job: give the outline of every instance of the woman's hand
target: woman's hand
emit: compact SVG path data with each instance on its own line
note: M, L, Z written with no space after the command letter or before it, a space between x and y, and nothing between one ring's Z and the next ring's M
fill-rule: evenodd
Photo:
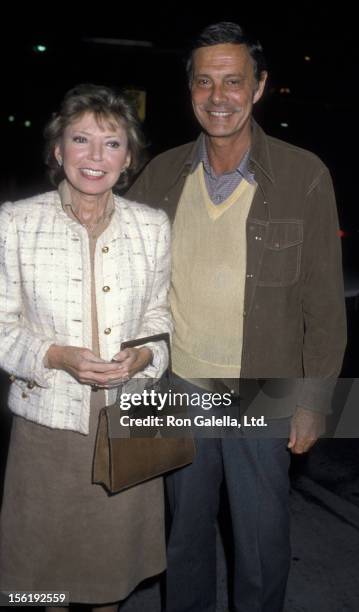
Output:
M117 361L109 362L98 357L90 350L86 348L67 346L52 345L47 352L45 358L46 366L52 369L57 369L65 371L72 376L82 384L95 385L102 387L109 387L118 385L128 378L128 374L124 375L123 363L117 363ZM129 368L125 368L126 372ZM124 351L118 354L121 355Z
M121 375L126 379L132 378L136 373L145 369L151 362L153 357L153 352L148 348L142 347L140 348L128 348L124 349L114 356L113 360L121 367Z

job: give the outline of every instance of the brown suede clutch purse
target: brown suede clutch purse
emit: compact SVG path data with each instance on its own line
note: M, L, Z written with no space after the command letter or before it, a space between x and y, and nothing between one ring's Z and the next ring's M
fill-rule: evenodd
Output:
M110 493L116 493L189 464L193 461L195 454L195 447L192 437L165 437L161 428L153 427L136 430L135 438L131 429L123 430L118 425L121 415L122 400L125 389L125 384L119 388L116 401L113 405L103 408L100 412L95 447L93 467L93 483L102 485ZM168 347L169 359L168 371L160 379L146 386L147 391L159 392L169 388L172 373L170 341L168 332L125 342L121 346L121 350L128 347L141 346L149 342L165 341ZM137 406L131 417L150 416L148 406ZM126 398L131 394L126 393Z

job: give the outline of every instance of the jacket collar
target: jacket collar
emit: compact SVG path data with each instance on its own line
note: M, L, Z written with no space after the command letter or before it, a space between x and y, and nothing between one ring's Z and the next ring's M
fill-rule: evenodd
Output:
M196 162L199 158L201 149L202 133L201 133L196 140L197 141L192 142L187 156L183 168L183 172L187 175L197 166Z
M256 174L255 169L259 168L266 177L273 183L275 182L273 169L271 161L267 135L265 133L255 120L252 118L252 142L250 152L250 169Z

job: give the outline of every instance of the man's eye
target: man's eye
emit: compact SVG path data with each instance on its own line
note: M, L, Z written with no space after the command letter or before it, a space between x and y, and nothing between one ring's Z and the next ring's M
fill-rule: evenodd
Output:
M201 78L196 80L196 85L200 87L208 87L210 83L209 79Z
M74 136L73 139L74 142L79 143L86 143L87 141L87 139L85 137L81 136Z
M231 79L227 81L227 85L229 85L231 87L236 87L240 86L242 82L241 79Z

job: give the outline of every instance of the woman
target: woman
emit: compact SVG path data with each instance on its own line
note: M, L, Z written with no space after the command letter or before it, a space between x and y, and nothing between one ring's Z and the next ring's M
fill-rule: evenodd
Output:
M81 85L68 92L59 111L45 129L47 165L58 190L17 202L4 204L0 210L0 366L10 373L12 381L9 404L15 414L7 466L0 534L0 590L68 591L72 602L112 605L126 597L139 582L165 569L162 482L156 479L110 497L102 487L91 483L92 463L99 408L114 401L117 386L140 371L146 376L160 376L167 364L167 352L162 343L119 351L121 341L170 330L167 296L169 277L169 223L164 213L113 195L112 188L125 184L129 172L137 169L141 147L141 138L133 110L127 101L107 88L93 85Z

